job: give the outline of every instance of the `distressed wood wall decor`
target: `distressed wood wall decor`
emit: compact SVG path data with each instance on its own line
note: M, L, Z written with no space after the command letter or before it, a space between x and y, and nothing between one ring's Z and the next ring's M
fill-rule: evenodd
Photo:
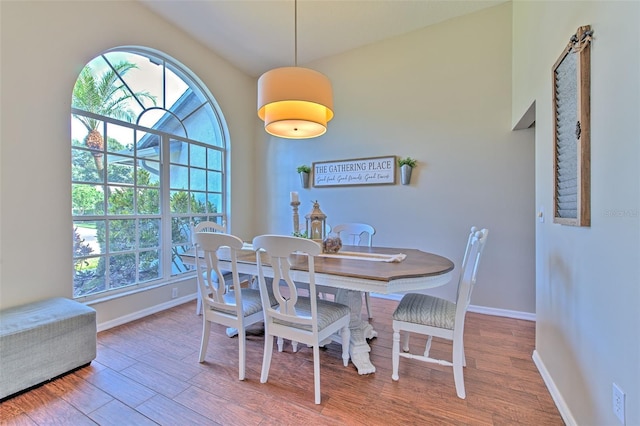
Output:
M576 226L590 226L590 48L593 32L589 26L581 26L575 33L553 67L553 108L554 138L554 223Z

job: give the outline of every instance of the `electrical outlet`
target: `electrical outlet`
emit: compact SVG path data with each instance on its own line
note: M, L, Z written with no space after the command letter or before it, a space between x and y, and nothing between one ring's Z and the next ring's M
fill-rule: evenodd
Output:
M612 395L613 411L616 416L619 420L622 425L626 424L625 423L625 393L620 389L616 383L613 383L613 393Z
M172 291L172 296L170 297L174 298L177 298L178 296L178 290L177 288L173 288Z

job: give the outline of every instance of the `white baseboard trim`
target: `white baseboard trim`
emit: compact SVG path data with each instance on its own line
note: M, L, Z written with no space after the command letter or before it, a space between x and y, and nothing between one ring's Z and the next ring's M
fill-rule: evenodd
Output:
M532 359L538 370L555 403L566 426L576 426L577 423L558 389L555 384L544 363L535 349L532 356Z
M468 311L478 313L496 316L518 319L526 320L536 322L536 317L535 313L531 313L518 311L508 310L496 308L483 307L483 306L470 305L468 308Z
M400 301L402 297L402 294L386 294L370 293L370 296L373 297L384 299Z
M472 305L470 305L467 311L489 315L519 319L532 321L536 321L535 313L531 313L494 308ZM386 299L400 301L403 295L401 294L385 294L371 293L371 296Z
M386 294L370 293L370 296L373 297L384 299L400 301L403 295L401 294Z
M160 312L196 299L196 293L171 300L170 301L141 310L112 320L97 324L97 332L101 332L120 325Z

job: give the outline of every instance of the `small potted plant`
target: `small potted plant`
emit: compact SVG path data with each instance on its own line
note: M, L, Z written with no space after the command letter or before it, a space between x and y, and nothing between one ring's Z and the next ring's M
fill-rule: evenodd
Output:
M400 168L401 172L401 183L404 185L408 185L410 184L412 169L417 165L417 160L410 157L405 157L407 158L402 158L398 159L398 164Z
M300 176L301 183L303 188L308 188L309 186L309 178L311 170L310 166L305 165L301 165L297 167L297 171Z

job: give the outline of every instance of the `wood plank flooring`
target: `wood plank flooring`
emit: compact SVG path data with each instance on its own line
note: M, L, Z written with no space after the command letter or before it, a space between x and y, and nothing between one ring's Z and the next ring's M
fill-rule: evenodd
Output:
M558 425L564 424L531 358L534 347L535 323L527 321L469 313L466 320L465 347L467 366L464 371L467 397L464 401L456 397L452 369L408 359L400 359L400 381L391 380L392 313L398 302L371 297L374 318L370 320L380 335L371 341L371 358L378 371L374 374L359 376L351 363L343 368L339 344L333 343L321 351L321 377L322 405L314 405L312 350L304 346L295 354L288 343L282 353L274 352L268 384L259 383L264 339L261 327L252 328L247 339L247 380L237 380L238 338L228 338L223 327L213 325L205 364L197 363L201 334L201 317L195 316L195 301L98 334L98 357L90 365L0 403L0 423L10 425L260 425L382 425L409 424L432 425ZM448 342L434 339L432 355L450 357L451 347ZM424 339L412 337L412 347L422 347Z

